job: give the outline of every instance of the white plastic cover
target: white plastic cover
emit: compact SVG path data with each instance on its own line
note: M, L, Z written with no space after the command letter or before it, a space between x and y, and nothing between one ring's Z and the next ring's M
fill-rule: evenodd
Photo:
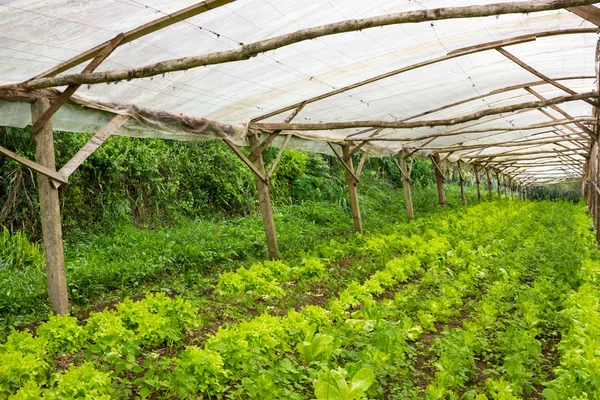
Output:
M101 111L74 105L65 106L52 120L56 129L91 133L105 124L113 112L133 115L118 134L184 140L201 140L218 138L214 131L169 124L169 119L142 118L141 108L230 124L226 135L242 145L248 122L253 118L324 93L405 66L442 56L453 50L482 43L547 31L597 27L574 14L564 10L528 14L395 25L336 35L298 43L243 61L188 70L156 77L80 88L77 93L82 102L112 104ZM240 45L327 23L418 9L494 3L490 0L412 1L382 0L239 0L161 30L118 48L100 67L98 71L140 66L160 61L235 48ZM126 31L193 4L196 0L0 0L0 85L22 82L84 51ZM307 105L293 122L325 122L366 120L400 121L419 113L509 86L541 80L495 51L490 50L445 61L407 72ZM390 155L404 148L445 153L459 146L515 142L532 136L542 141L582 130L573 125L519 130L532 124L550 122L550 117L537 110L484 118L463 125L405 130L384 130L378 136L402 141L371 141L362 148L372 156ZM590 92L596 88L595 54L598 37L594 32L538 38L534 41L506 47L514 55L547 76L556 79L576 92ZM489 108L538 100L523 89L481 98L412 120L452 118ZM288 147L330 154L327 142L340 142L358 129L351 130L283 132L295 135ZM449 160L510 152L499 159L536 158L517 153L554 149L576 149L573 141L525 148L499 145L482 151L470 149L453 151ZM27 104L0 102L0 125L24 126L30 123L30 112ZM576 118L590 117L592 107L581 100L560 105L561 109ZM550 84L532 87L546 98L567 95ZM576 172L560 167L535 167L530 171L549 171L557 177L575 176ZM289 115L288 111L263 122L281 122ZM566 117L549 108L544 111L560 121ZM447 136L414 140L435 133ZM68 71L79 73L85 64ZM581 161L583 156L575 154L568 157ZM470 132L451 136L447 133L464 131Z

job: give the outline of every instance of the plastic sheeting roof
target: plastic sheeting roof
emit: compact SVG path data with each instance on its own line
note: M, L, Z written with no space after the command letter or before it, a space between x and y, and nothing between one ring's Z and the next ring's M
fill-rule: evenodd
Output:
M90 106L65 105L53 119L55 129L82 132L95 132L111 119L111 113L126 113L134 116L120 130L122 135L198 140L217 138L209 133L202 135L143 116L140 110L149 109L230 123L229 137L243 145L247 122L274 110L406 66L446 55L453 50L484 43L549 31L598 27L567 10L395 25L323 37L290 45L246 60L114 84L83 85L77 92L78 102ZM567 94L545 82L494 50L490 50L447 60L391 77L306 105L293 122L330 122L367 120L400 121L420 113L477 96L481 98L410 120L451 118L491 108L538 100L523 88L489 96L481 96L507 86L537 82L532 88L547 99ZM130 68L165 60L232 49L240 45L331 22L422 9L488 4L495 1L455 0L449 1L345 0L238 0L158 31L116 49L96 71ZM0 85L20 83L118 34L194 4L195 0L13 0L0 2ZM553 109L547 108L486 117L460 125L406 129L385 129L377 135L386 141L371 141L362 148L372 156L388 155L404 149L451 154L449 160L480 161L482 156L509 152L493 160L522 159L523 164L541 163L523 170L524 176L537 173L542 181L581 175L580 168L548 165L551 160L523 154L558 149L565 155L551 155L555 161L584 160L575 141L520 147L517 142L529 139L542 142L570 135L586 147L588 142L573 132L582 130L574 125L545 126L553 119L564 121L565 117ZM506 47L508 51L548 77L558 80L579 94L597 89L595 65L598 35L591 30L587 33L556 35ZM295 135L287 147L330 154L327 142L339 142L362 129L282 132ZM31 123L29 104L0 101L0 124L21 127ZM591 118L592 106L582 100L558 105L574 118ZM283 122L289 111L260 122ZM480 150L475 145L498 143L496 147ZM539 129L519 129L542 123ZM68 72L80 72L86 63ZM372 133L364 133L354 138L366 138ZM273 143L280 146L283 136Z

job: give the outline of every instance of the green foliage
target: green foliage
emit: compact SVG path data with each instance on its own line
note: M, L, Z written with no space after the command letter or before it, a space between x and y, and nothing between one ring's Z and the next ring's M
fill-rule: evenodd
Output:
M329 335L320 333L315 333L318 325L312 325L304 340L297 345L296 348L304 360L304 361L309 362L315 361L321 355L325 354L333 349L333 345L334 337Z
M374 374L372 370L367 368L363 368L356 373L349 384L346 380L347 373L344 369L330 370L323 373L315 383L315 395L318 400L353 400L360 399L374 381Z
M0 352L0 396L5 397L15 392L21 387L31 382L36 383L45 381L47 375L50 370L50 365L44 360L35 355L19 351L13 351L11 352Z
M45 281L45 260L41 247L37 244L31 243L23 231L18 231L11 235L5 227L0 232L0 315L26 302L30 297L45 293L41 287Z
M91 363L87 362L80 366L72 367L63 374L55 374L50 387L44 394L44 399L52 400L71 399L96 400L111 400L115 391L111 385L112 379L110 374L95 370Z
M226 384L229 373L224 367L224 363L222 358L217 352L206 350L191 346L182 353L180 357L174 360L175 368L171 375L171 391L181 399L196 399L200 395L215 396L227 390Z
M47 351L53 354L59 354L74 353L82 349L86 342L87 338L85 330L79 325L76 318L68 315L61 316L57 315L50 315L49 320L38 327L37 332L38 338L46 343Z
M141 343L148 345L158 345L164 343L171 343L182 340L184 332L200 327L197 317L198 309L190 302L184 299L171 299L163 293L149 294L143 299L137 302L127 299L116 307L119 316L127 328L135 332Z

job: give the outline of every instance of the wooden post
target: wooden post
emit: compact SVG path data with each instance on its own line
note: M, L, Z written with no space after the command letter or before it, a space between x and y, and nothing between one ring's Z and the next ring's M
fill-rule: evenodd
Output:
M68 312L68 298L66 280L60 210L58 191L48 177L38 173L37 178L44 249L46 261L46 270L49 298L51 309L56 313L62 315ZM56 169L52 127L50 119L32 136L36 147L36 163L55 171ZM50 108L50 100L41 97L31 105L32 125Z
M277 238L268 184L256 174L254 173L257 190L257 194L259 202L266 238L268 254L269 259L279 259L279 254ZM258 152L256 159L252 162L258 171L264 176L266 175L262 152ZM259 139L254 135L248 135L248 139L251 151L254 151L259 145Z
M358 182L355 177L350 171L354 171L352 158L350 154L351 150L350 145L342 146L343 153L342 157L347 167L345 170L346 181L348 186L350 202L352 213L355 231L361 234L363 233L362 220L360 212L360 208L357 191Z
M441 170L441 162L440 157L437 153L431 156L433 164L435 173L436 182L438 191L438 196L439 202L441 207L444 208L446 203L446 198L444 188L444 177Z
M462 205L465 206L467 205L467 200L465 194L464 181L465 183L464 177L462 172L460 160L458 161L457 162L457 168L459 177L461 193L461 197Z
M408 221L414 220L414 213L412 201L411 191L410 170L409 172L406 165L405 152L404 148L398 155L399 159L399 166L401 170L402 176L402 182L404 191L406 207Z
M513 199L514 201L515 195L515 184L513 179L509 179L510 187L511 199Z
M474 166L474 171L477 189L477 195L478 201L481 201L480 183L480 179L478 166L476 163Z
M498 170L496 170L497 188L498 197L501 197L501 186L500 175Z
M493 198L493 194L492 181L490 175L489 169L487 167L485 170L486 172L488 188L489 196L490 200L494 199Z

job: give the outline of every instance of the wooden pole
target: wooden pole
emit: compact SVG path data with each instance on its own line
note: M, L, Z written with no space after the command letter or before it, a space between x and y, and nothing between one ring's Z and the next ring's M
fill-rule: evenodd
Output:
M438 199L441 207L444 208L446 203L446 198L444 188L444 177L441 170L441 162L439 154L435 153L437 154L432 155L431 158L434 165L434 169L438 193Z
M410 172L407 168L405 156L406 151L403 149L399 154L399 164L402 174L402 182L404 191L406 207L408 221L414 220L414 213L412 201L411 190Z
M511 179L509 180L510 184L510 188L511 198L512 199L514 200L515 196L515 184L513 180Z
M493 194L492 181L490 175L489 168L486 168L485 171L486 171L488 190L490 200L494 199L493 198Z
M476 179L477 193L478 201L481 201L480 182L479 169L477 164L474 165L475 181Z
M268 183L263 180L259 175L255 174L254 173L257 190L257 194L259 202L266 238L268 254L268 259L279 259L279 254L275 223L274 221ZM258 153L257 157L253 163L256 169L264 176L266 176L265 167L262 153ZM259 139L254 135L248 135L248 139L251 151L254 151L259 145Z
M60 210L58 191L54 186L49 178L42 174L38 173L37 177L40 207L44 249L46 261L46 270L49 298L51 309L56 313L62 315L68 312L68 298L66 280ZM47 121L33 137L36 147L36 162L54 171L56 170L52 127L51 122ZM31 105L32 123L38 120L50 107L50 101L46 98L40 98Z
M355 231L361 234L363 233L362 220L360 212L360 206L358 198L357 189L358 183L354 174L349 171L354 171L352 157L350 156L351 150L350 145L344 145L342 148L343 152L341 161L346 165L345 174L348 187L351 208Z
M496 169L495 173L496 172L497 185L497 189L498 197L501 197L501 186L500 175L498 171Z
M467 205L467 200L465 194L465 190L464 185L465 181L461 167L461 162L459 161L461 160L457 161L457 168L459 177L461 193L461 197L462 205L465 206Z

